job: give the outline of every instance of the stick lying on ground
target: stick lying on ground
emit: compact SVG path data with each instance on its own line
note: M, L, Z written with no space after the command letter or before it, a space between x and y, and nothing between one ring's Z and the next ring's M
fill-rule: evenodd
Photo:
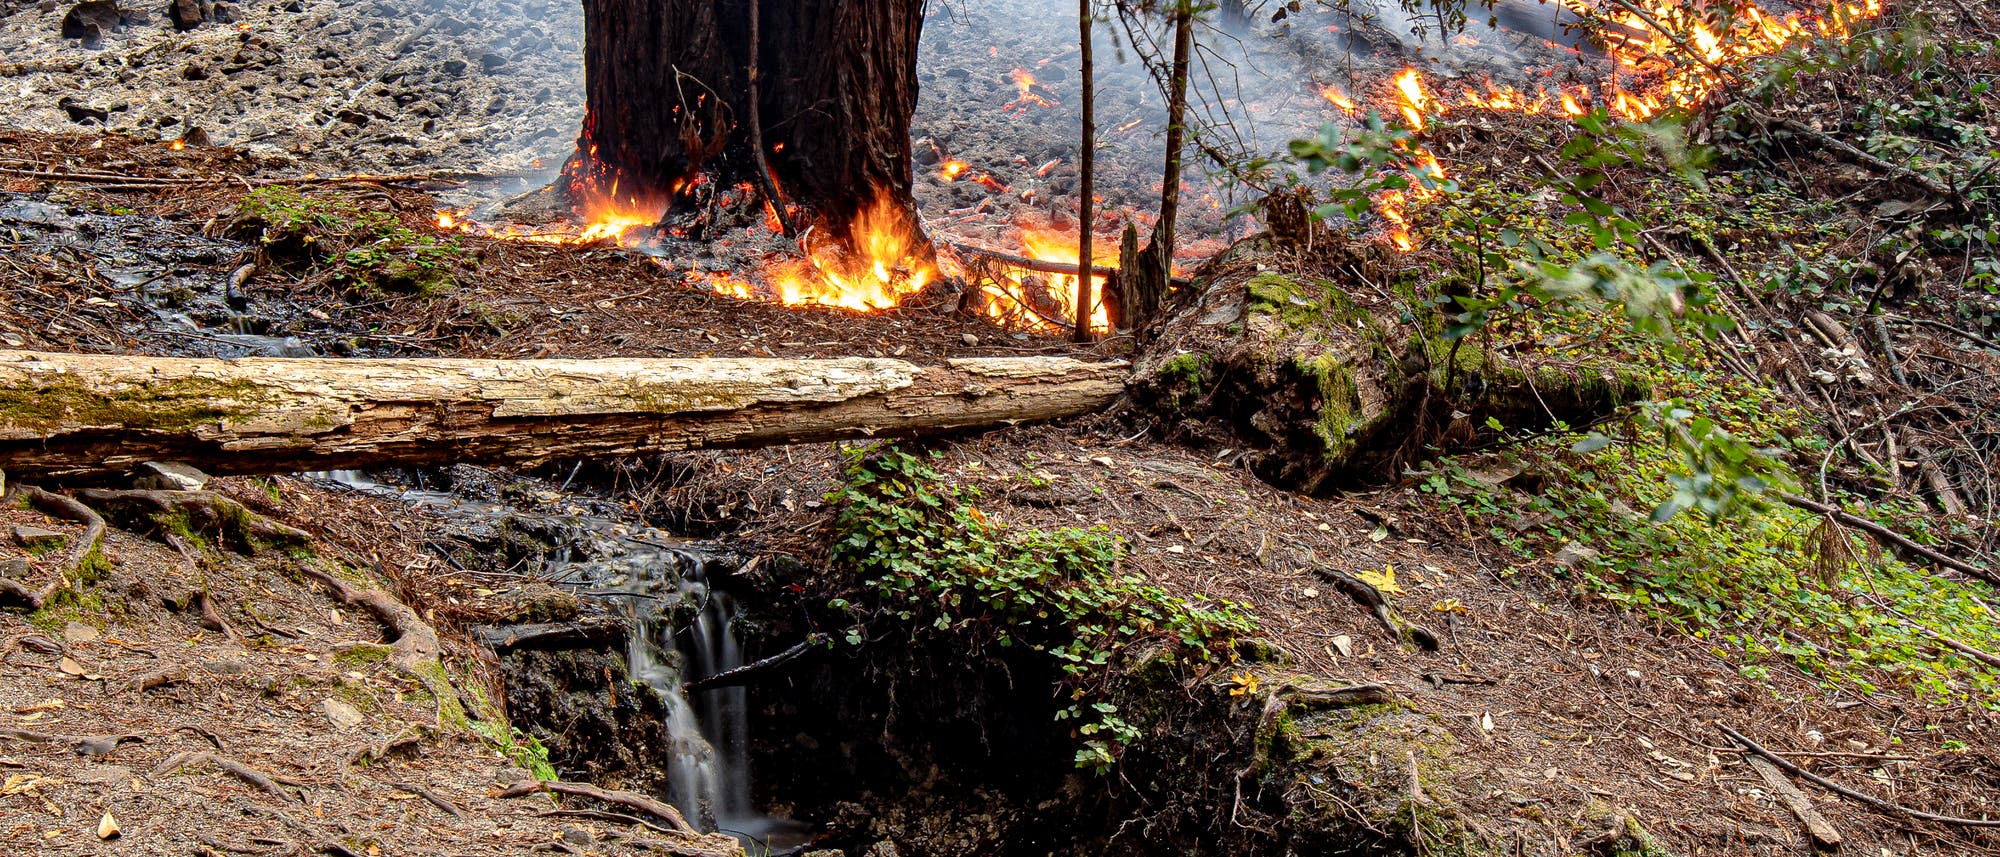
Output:
M1048 357L966 358L926 367L894 359L611 359L607 360L343 359L250 358L227 360L0 351L0 468L14 474L88 481L110 479L147 460L184 461L216 474L297 472L388 464L479 463L533 464L563 458L865 438L932 435L1085 414L1106 406L1123 392L1129 364Z

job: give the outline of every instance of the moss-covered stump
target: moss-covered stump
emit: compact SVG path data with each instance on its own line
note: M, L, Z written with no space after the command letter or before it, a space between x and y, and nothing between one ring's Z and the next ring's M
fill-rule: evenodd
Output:
M1651 393L1643 375L1614 364L1577 366L1499 358L1471 343L1445 340L1441 316L1421 290L1407 281L1388 288L1363 280L1364 272L1380 268L1359 249L1338 247L1308 256L1254 237L1236 245L1208 265L1162 321L1153 348L1139 360L1133 390L1136 403L1162 418L1171 437L1249 450L1252 467L1266 481L1313 494L1394 475L1434 451L1473 442L1491 416L1511 428L1547 425L1557 419L1578 426Z

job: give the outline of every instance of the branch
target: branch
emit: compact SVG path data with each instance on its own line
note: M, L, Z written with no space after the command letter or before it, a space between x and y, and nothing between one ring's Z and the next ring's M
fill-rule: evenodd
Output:
M814 647L825 642L829 638L824 634L816 633L782 652L755 662L730 669L686 683L683 689L688 692L696 692L746 684L759 673L772 670L806 654Z
M1962 818L1938 815L1909 808L1847 788L1803 769L1783 757L1751 740L1724 724L1716 722L1716 728L1747 751L1770 762L1787 773L1805 780L1827 790L1877 809L1919 820L1957 826L1983 828L2000 828L2000 820Z
M1886 527L1833 506L1788 493L1780 493L1780 498L1789 505L1809 511L1833 516L1843 524L1863 530L1886 542L1939 566L1955 570L2000 587L2000 574L1948 556L1918 543Z

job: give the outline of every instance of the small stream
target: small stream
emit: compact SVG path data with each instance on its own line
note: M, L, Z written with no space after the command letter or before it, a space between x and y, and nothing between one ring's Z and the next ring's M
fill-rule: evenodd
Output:
M355 490L388 497L436 512L477 532L513 527L555 537L535 576L609 606L629 622L626 657L630 676L652 688L664 705L670 741L670 794L664 796L696 826L731 833L758 851L773 853L803 838L796 824L759 813L751 799L747 692L740 686L714 688L689 696L685 683L744 665L746 659L735 622L739 612L735 598L717 585L741 566L741 558L717 544L679 540L660 530L588 514L548 515L446 491L400 488L356 471L333 471L309 476Z

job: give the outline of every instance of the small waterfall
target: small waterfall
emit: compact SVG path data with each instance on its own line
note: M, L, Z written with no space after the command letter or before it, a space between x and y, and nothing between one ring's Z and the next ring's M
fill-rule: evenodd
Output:
M761 836L769 824L751 805L748 757L747 693L740 687L719 688L695 695L697 704L690 704L684 683L743 665L742 648L734 627L735 604L731 596L711 586L708 557L676 552L677 594L681 604L699 605L692 619L677 627L673 621L684 612L671 610L633 611L634 632L629 635L628 658L632 675L655 689L668 709L673 758L671 802L696 823L749 837ZM663 579L633 581L649 588L658 588Z
M666 708L670 745L670 802L698 827L725 831L758 845L791 827L757 812L752 803L748 758L747 692L740 685L698 693L691 705L684 683L741 666L745 660L735 624L737 605L731 596L712 585L738 561L723 551L676 543L669 535L647 528L636 534L628 524L588 515L544 516L526 512L501 503L470 499L448 492L407 489L378 481L359 471L335 471L309 475L365 492L394 497L478 527L531 526L540 531L567 532L541 561L540 575L551 582L611 598L630 623L627 653L629 675L653 688Z

